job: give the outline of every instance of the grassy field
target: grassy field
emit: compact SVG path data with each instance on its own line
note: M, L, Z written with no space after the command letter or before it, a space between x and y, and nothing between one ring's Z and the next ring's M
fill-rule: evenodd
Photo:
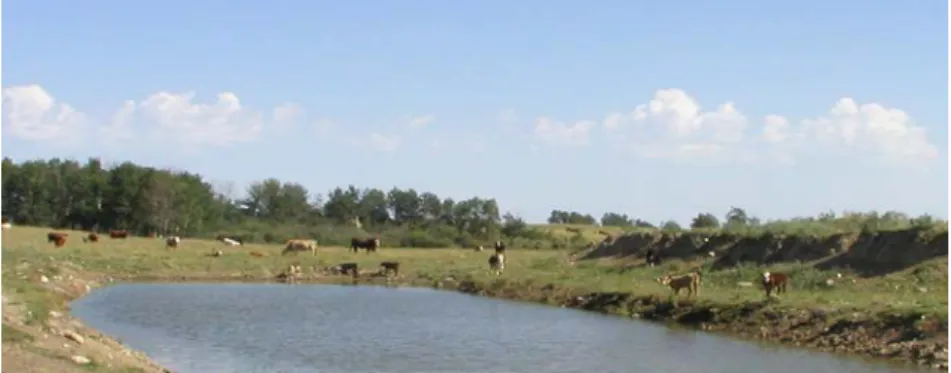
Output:
M646 268L635 262L623 262L611 260L572 262L569 253L560 251L508 250L505 273L498 277L488 274L486 261L490 253L461 249L397 249L385 248L374 254L354 253L339 247L321 247L316 257L304 253L281 256L282 245L252 245L229 247L215 241L184 239L177 251L166 250L162 239L132 238L122 240L103 238L97 243L82 243L82 232L71 232L66 247L57 248L46 242L47 228L15 227L2 233L3 289L16 291L39 310L52 300L46 295L29 291L31 282L16 267L28 262L34 270L49 267L54 263L72 263L83 270L129 279L140 278L173 281L180 279L260 279L276 275L291 263L300 263L307 274L314 266L323 267L351 261L358 262L362 269L376 270L383 259L401 262L401 282L419 284L451 277L486 283L532 284L551 284L560 288L582 291L620 291L643 295L655 294L665 296L670 292L653 280L664 273L682 271L709 264L702 262L689 263L672 261L656 268ZM808 263L771 266L770 270L785 271L791 275L790 292L778 300L785 306L800 308L855 309L870 311L918 312L946 317L948 308L947 258L939 258L888 276L863 279L844 273L842 279L837 279L838 272L825 272L813 269ZM741 267L706 273L698 300L728 304L762 300L765 296L758 287L740 286L741 282L755 282L764 267ZM220 257L208 256L213 249L221 249L225 254ZM264 253L264 257L250 256L253 251ZM834 286L826 284L829 278L836 280Z

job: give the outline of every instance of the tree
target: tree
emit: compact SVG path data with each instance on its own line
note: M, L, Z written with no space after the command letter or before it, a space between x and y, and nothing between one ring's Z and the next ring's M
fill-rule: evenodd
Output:
M713 228L719 228L720 224L717 218L713 215L709 213L701 213L692 219L691 226L692 229Z
M600 221L602 226L630 227L634 225L634 222L625 214L620 214L611 212L607 212L602 215Z

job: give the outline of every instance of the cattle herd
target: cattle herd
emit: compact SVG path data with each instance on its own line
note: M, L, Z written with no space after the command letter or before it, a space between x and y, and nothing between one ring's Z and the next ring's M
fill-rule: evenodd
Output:
M667 274L658 277L656 281L672 290L675 297L685 289L688 297L698 295L702 280L702 273L699 268L689 272L677 275ZM767 271L762 274L760 282L767 298L774 294L786 293L789 276L784 273ZM316 240L308 239L292 239L287 241L281 254L286 255L291 253L310 252L313 256L317 256L318 244ZM495 252L488 258L488 266L491 273L499 275L504 271L506 246L503 241L496 241L494 246ZM349 250L356 253L363 248L367 254L377 252L381 245L379 236L367 237L352 237ZM358 264L353 261L326 268L327 272L358 277L360 272ZM399 276L400 263L396 261L382 261L379 274ZM48 241L58 247L64 247L69 234L60 232L50 232L47 236ZM299 263L289 265L279 277L287 279L299 278L302 272ZM645 265L653 267L660 263L660 258L652 249L645 252ZM240 238L220 235L215 239L229 246L239 246L244 244ZM166 248L170 250L178 248L181 243L181 238L177 236L165 237ZM111 239L126 239L130 234L124 230L112 230L107 233ZM82 237L84 243L97 243L100 237L97 233L91 232ZM252 250L249 254L253 257L263 257L267 254ZM222 256L222 250L215 249L210 256ZM483 246L477 246L476 251L483 252Z

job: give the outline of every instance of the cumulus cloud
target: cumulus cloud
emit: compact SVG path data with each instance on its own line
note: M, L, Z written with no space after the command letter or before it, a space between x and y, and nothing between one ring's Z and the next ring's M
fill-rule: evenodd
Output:
M554 146L577 147L589 144L589 132L596 127L596 123L592 121L580 121L569 125L564 123L559 122L547 117L541 117L536 119L533 133L536 140L546 144Z
M27 85L4 88L2 92L3 112L3 128L7 135L33 141L48 141L58 143L72 143L80 141L83 132L82 128L86 123L86 116L82 113L77 111L67 104L57 102L54 97L38 84Z
M610 113L603 118L602 127L622 148L642 157L653 158L676 158L681 159L718 157L746 161L756 160L763 156L785 163L793 163L800 156L831 152L872 155L891 162L919 162L937 158L938 150L928 139L925 130L903 111L874 103L860 105L850 98L841 98L826 114L794 123L781 115L768 115L755 125L731 102L722 103L709 111L704 111L695 99L680 89L663 89L656 92L651 100L626 113Z
M46 141L66 137L75 137L82 132L81 127L94 127L93 134L100 140L115 144L134 137L154 141L172 140L185 146L225 146L235 143L252 141L258 138L266 127L271 126L279 130L292 126L302 115L302 109L295 104L284 104L272 109L269 114L244 107L237 96L230 92L219 93L211 103L195 103L195 92L174 93L162 91L151 95L141 101L127 100L107 119L98 121L89 119L66 104L59 103L39 85L7 87L3 90L4 110L4 128L12 136L35 141Z

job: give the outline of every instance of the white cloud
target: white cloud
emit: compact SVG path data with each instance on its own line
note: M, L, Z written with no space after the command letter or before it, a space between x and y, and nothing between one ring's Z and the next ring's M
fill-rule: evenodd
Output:
M626 150L643 157L652 158L676 158L680 159L722 157L743 161L756 160L763 156L785 163L794 163L798 156L820 154L824 152L847 152L856 155L874 155L889 162L917 162L938 158L938 149L930 143L923 128L915 124L908 114L903 111L873 103L860 105L850 98L840 99L827 114L795 123L780 115L767 115L760 125L750 128L748 118L731 102L723 103L711 111L704 112L696 100L679 89L663 89L656 92L652 100L645 104L638 105L630 113L610 113L603 119L603 128Z
M38 84L27 85L4 88L2 92L3 112L3 128L7 135L33 141L48 141L58 143L80 143L86 121L85 114L76 111L69 105L57 102L54 97Z
M746 116L737 110L734 103L728 102L718 105L714 111L703 112L697 101L680 89L661 89L656 92L653 98L648 103L637 105L631 113L609 113L603 121L603 127L621 141L624 148L644 157L653 158L678 158L707 157L726 154L730 144L743 143L748 122Z
M3 90L4 112L4 128L11 136L37 141L59 140L63 138L77 139L87 129L92 129L98 140L111 144L120 144L124 140L137 137L153 141L174 141L185 146L226 146L230 144L257 140L263 133L265 128L272 127L277 131L289 128L302 116L302 109L295 104L284 104L272 109L269 115L244 107L236 95L229 92L219 93L213 103L194 103L195 92L176 93L158 92L141 101L126 100L112 115L110 119L96 121L88 119L68 105L57 103L51 95L38 85L8 87Z
M410 118L408 121L409 128L418 129L428 125L435 121L435 116L427 114L428 115L423 115Z
M547 117L541 117L536 119L534 127L534 135L537 140L549 145L571 147L575 147L587 145L589 141L589 133L597 124L592 121L580 121L570 125L555 121Z
M400 146L402 139L397 135L386 135L374 132L370 134L368 141L370 147L378 151L385 152L393 152Z
M314 132L319 135L325 135L329 133L337 124L332 120L327 118L323 118L318 120L314 122L312 128Z
M826 115L802 121L799 128L799 139L806 139L833 149L843 149L857 151L867 155L874 155L888 162L921 162L935 159L939 156L937 147L930 142L924 128L916 124L908 114L901 110L874 103L860 105L850 98L846 97L839 100Z

